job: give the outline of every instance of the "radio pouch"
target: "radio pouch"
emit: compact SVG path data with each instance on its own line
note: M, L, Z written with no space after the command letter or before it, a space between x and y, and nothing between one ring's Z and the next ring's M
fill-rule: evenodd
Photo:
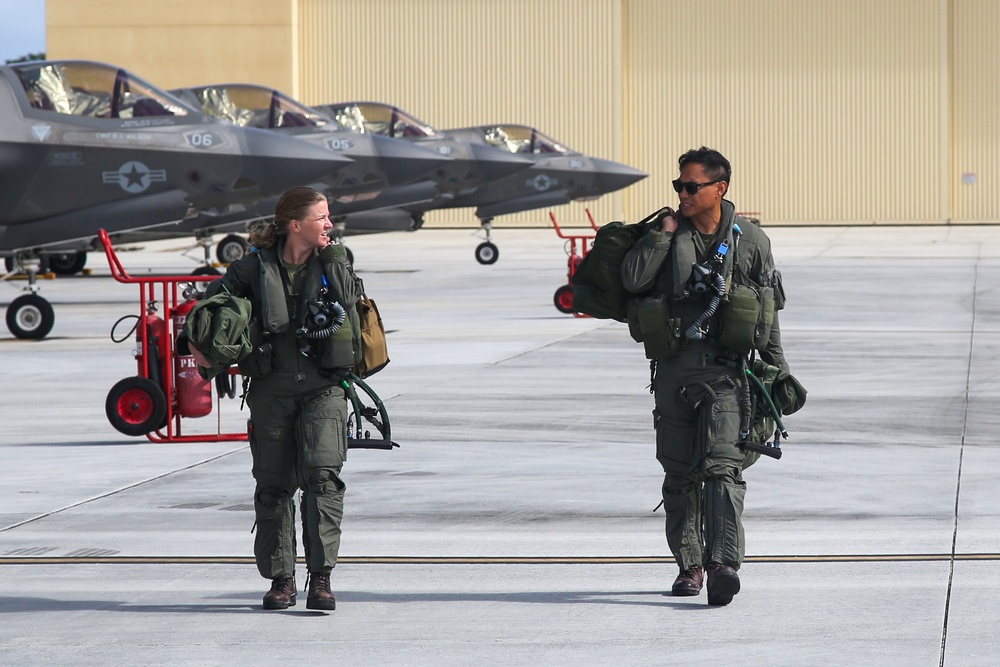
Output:
M725 349L735 351L741 354L746 354L752 349L764 349L769 338L775 310L774 289L770 287L755 288L737 283L731 285L727 300L723 305L721 312L721 332L718 343Z

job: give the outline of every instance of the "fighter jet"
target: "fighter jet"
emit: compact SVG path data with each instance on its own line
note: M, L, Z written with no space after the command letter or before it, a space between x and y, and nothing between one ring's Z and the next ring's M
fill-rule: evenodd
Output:
M350 157L276 133L219 122L120 67L88 61L43 61L0 67L0 255L13 258L28 274L28 293L13 300L7 310L7 325L17 338L42 339L51 329L55 318L50 304L38 295L36 275L46 254L64 260L74 272L82 268L86 251L94 247L99 228L112 233L179 222L203 212L234 205L248 205L298 184L314 182L352 163Z
M360 233L401 229L416 230L422 225L422 211L443 207L457 196L532 167L535 163L532 159L497 150L489 146L457 139L453 135L439 131L430 125L395 106L377 102L350 101L313 107L335 120L342 126L359 133L407 140L427 149L452 158L452 162L431 174L429 179L404 188L415 199L413 204L401 206L392 202L406 197L399 188L384 191L371 203L379 208L378 213L360 214L348 209L341 212L350 233Z
M438 184L441 195L423 203L401 207L396 210L397 226L407 225L419 229L424 211L440 208L476 207L476 215L486 233L487 240L476 248L475 255L479 263L490 264L498 260L498 249L490 240L492 221L496 216L566 204L572 201L587 201L626 187L646 177L645 173L623 164L586 155L568 148L534 128L522 125L492 125L445 130L437 130L392 106L374 102L347 102L316 107L347 126L361 128L365 131L427 143L444 136L455 145L471 146L476 159L485 161L490 153L530 160L531 168L504 176L494 171L482 170L480 180L456 180ZM385 211L377 215L383 225L389 226L391 218ZM359 216L350 216L347 221L353 226Z
M354 211L417 203L433 195L426 186L410 184L431 174L448 170L453 160L447 153L428 150L405 141L376 134L355 132L283 93L271 88L247 83L230 83L177 89L170 92L209 115L242 127L251 127L278 132L351 158L353 163L313 184L329 196L332 216ZM245 229L246 223L273 214L275 199L266 199L244 208L235 207L223 214L206 214L173 228L176 235L192 234L204 239L216 233ZM221 262L228 263L241 256L246 245L242 237L230 235L218 243L217 256ZM369 203L378 197L378 204Z

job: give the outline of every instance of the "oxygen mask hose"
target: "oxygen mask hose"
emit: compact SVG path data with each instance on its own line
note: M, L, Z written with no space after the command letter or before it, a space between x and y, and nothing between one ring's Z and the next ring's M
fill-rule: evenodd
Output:
M307 303L308 313L302 326L295 333L300 337L314 340L328 337L340 329L346 318L346 311L338 302L321 299L317 299Z
M685 332L685 337L690 340L702 340L706 338L707 332L701 328L717 311L726 293L726 283L724 278L718 273L698 264L693 264L692 279L698 278L693 284L693 291L704 294L710 287L714 292L705 311L697 317Z
M298 337L314 340L328 337L340 329L346 318L346 311L338 302L328 299L329 284L324 274L322 278L323 285L320 289L317 297L306 302L306 312L304 316L302 326L295 332Z

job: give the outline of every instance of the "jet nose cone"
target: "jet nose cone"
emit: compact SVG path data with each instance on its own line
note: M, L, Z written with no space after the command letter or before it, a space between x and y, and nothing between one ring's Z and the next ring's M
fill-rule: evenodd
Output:
M517 172L528 168L535 164L534 160L489 146L478 144L470 144L471 151L475 160L475 168L479 173L484 181L498 180Z
M598 181L607 192L617 191L646 178L649 174L621 163L602 159L594 159L595 167L598 174Z
M350 158L298 139L274 132L245 127L246 159L249 172L247 176L259 181L262 190L273 193L298 185L314 182L352 163Z
M404 140L391 138L378 135L372 135L373 144L377 153L379 166L390 185L403 184L408 183L428 174L452 161L450 157L443 156Z

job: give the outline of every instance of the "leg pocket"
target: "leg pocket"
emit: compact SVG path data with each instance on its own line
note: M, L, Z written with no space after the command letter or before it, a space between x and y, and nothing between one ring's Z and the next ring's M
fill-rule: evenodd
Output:
M319 395L307 403L300 416L298 425L302 454L303 478L307 480L312 477L311 471L320 468L326 468L339 471L346 459L347 453L346 432L345 428L346 406L342 391L330 390Z
M727 378L725 383L716 383L713 387L716 393L712 403L704 412L703 431L708 453L705 466L707 475L711 477L725 477L736 483L741 481L740 471L745 459L745 453L738 447L740 422L740 410L737 386Z

